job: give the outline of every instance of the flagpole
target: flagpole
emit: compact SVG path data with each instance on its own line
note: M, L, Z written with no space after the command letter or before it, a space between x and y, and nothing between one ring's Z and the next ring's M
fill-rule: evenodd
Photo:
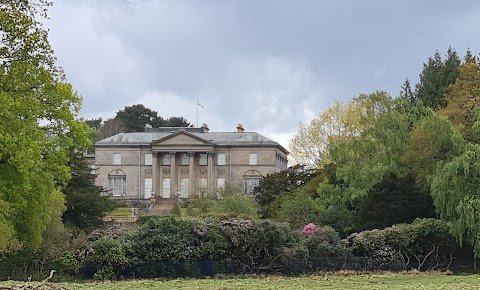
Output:
M197 97L196 111L197 115L196 113L196 125L198 129L198 112L199 108L198 110L199 105L197 104L199 104L198 99Z

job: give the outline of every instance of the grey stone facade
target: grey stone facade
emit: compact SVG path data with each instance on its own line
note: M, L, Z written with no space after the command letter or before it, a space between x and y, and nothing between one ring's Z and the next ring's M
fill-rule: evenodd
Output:
M114 198L128 200L143 200L178 197L185 198L197 194L200 190L213 191L227 182L238 185L243 188L246 194L250 193L261 177L287 168L288 151L277 143L255 132L244 132L240 125L237 132L210 132L205 128L146 128L146 132L136 133L121 133L95 143L95 164L97 177L96 184L108 189Z

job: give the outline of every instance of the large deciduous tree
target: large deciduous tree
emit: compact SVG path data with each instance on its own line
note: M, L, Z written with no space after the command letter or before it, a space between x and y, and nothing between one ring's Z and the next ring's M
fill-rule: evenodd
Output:
M462 243L465 241L474 247L475 256L480 256L480 239L479 241L480 230L480 144L469 144L464 153L444 165L437 173L433 179L432 184L432 194L436 208L442 218L451 222L451 227L453 235Z
M290 153L294 163L307 165L310 168L317 168L329 163L331 159L329 150L334 143L343 138L350 138L358 135L361 130L360 125L361 113L360 115L361 105L356 98L348 103L337 102L319 114L307 125L300 124L298 131L295 135L289 142Z
M61 71L55 65L55 59L47 38L47 33L37 18L44 16L51 3L43 0L11 0L0 3L0 81L0 252L17 247L35 248L41 245L41 237L49 222L56 203L52 201L62 197L59 189L65 185L70 176L67 164L69 149L75 147L85 147L88 143L88 130L85 123L75 120L81 104L81 99L64 80Z

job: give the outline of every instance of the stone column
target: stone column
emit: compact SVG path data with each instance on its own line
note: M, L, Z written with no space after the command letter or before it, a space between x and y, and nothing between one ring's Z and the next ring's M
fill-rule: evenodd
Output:
M158 185L159 181L158 180L158 171L157 154L156 152L152 152L152 197L155 198L156 198L156 194L158 191Z
M163 198L163 171L162 167L163 163L163 153L158 152L157 155L158 176L157 192L159 197L162 198Z
M195 168L194 161L195 153L193 152L189 152L189 196L191 196L193 192L194 194L195 188Z
M170 152L171 161L170 176L170 198L175 198L177 194L177 172L176 165L176 152Z
M213 152L208 152L207 154L208 158L207 165L208 163L207 170L207 188L210 190L214 190L214 186L213 184L214 180L213 163Z

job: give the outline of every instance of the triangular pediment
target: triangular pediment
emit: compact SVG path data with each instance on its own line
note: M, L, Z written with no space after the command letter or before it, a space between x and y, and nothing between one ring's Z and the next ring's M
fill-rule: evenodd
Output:
M172 134L154 141L150 144L153 146L172 145L182 146L195 145L207 145L211 146L215 144L206 140L202 138L188 132L181 130Z

